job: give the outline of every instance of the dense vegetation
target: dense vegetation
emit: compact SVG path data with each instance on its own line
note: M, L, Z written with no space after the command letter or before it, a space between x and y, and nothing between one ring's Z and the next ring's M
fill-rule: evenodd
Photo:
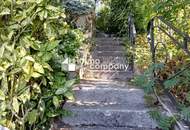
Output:
M61 66L62 61L67 57L75 58L79 51L79 47L83 40L83 35L79 30L71 28L68 23L67 25L65 12L64 8L59 5L61 4L50 0L29 0L25 1L21 0L1 0L0 3L0 81L1 85L0 90L0 125L5 126L13 130L22 130L29 129L33 130L37 129L41 130L50 128L51 120L55 117L67 114L67 112L62 109L65 99L73 99L73 94L70 87L75 83L75 80L68 80L66 71L62 71Z
M151 58L150 46L147 40L147 30L149 21L156 16L162 16L165 20L170 22L174 26L184 33L190 34L190 14L187 12L190 12L190 0L133 0L107 0L106 3L108 7L102 9L101 14L98 20L102 19L104 27L98 25L99 29L111 33L115 30L122 36L128 33L128 16L132 13L135 23L136 29L138 33L136 40L135 50L135 62L138 69L140 73L144 74L136 77L135 81L139 86L143 87L148 94L156 92L162 94L164 90L169 90L169 92L173 94L179 104L178 107L181 112L179 116L183 119L190 121L190 88L189 75L190 71L189 66L189 57L180 47L175 45L173 41L168 37L161 33L157 30L155 30L155 39L157 39L161 36L162 41L165 46L159 45L156 51L156 64L153 64ZM154 119L158 120L160 125L162 129L167 130L171 128L176 119L175 117L164 117L159 113L155 114L155 115L151 113ZM176 33L171 34L179 41L182 39L180 36L176 36ZM130 52L130 45L128 41L127 44L128 52ZM166 57L169 59L165 62Z
M169 21L173 22L173 24L179 27L184 31L187 32L190 28L189 17L190 6L189 8L190 1L188 0L177 0L179 1L173 0L166 0L162 1L158 0L137 0L133 1L129 0L104 0L104 3L107 5L106 8L102 8L102 11L100 11L103 17L99 17L105 20L101 21L103 22L107 21L108 24L102 24L107 27L103 27L105 28L109 28L110 31L115 31L113 32L119 31L122 33L126 33L129 14L133 14L134 17L137 30L141 32L145 32L146 31L148 22L155 16L162 16L168 20ZM97 24L97 26L101 25L102 26L101 24ZM106 17L104 16L107 15Z
M83 14L91 10L94 4L92 0L85 1L72 0L65 0L62 8L59 0L30 0L26 1L20 0L1 0L0 3L0 92L0 124L11 129L22 130L28 129L35 130L47 129L51 127L51 121L56 117L68 114L62 107L66 99L73 99L72 86L76 81L68 79L68 72L62 70L61 64L67 58L76 58L79 53L79 49L84 39L82 32L78 29L74 29L72 18L79 14ZM156 111L151 112L152 117L159 122L160 127L164 130L170 130L178 118L190 121L190 81L189 56L182 51L179 46L175 46L169 37L162 37L167 48L159 46L156 54L157 58L155 65L152 63L151 58L150 47L147 41L147 29L149 21L156 16L162 16L165 20L169 21L177 28L185 33L190 34L190 0L103 0L105 6L99 11L97 19L97 29L109 33L116 33L122 36L126 36L128 28L128 16L133 15L136 28L138 34L136 39L135 52L135 61L137 68L143 74L135 78L135 83L142 87L148 95L151 93L162 94L164 90L169 90L177 100L180 112L178 117L166 117ZM165 51L167 50L169 57L166 63L164 60L166 56ZM155 29L155 38L159 36L159 32ZM130 51L129 41L127 41L127 51ZM178 36L174 38L181 40Z

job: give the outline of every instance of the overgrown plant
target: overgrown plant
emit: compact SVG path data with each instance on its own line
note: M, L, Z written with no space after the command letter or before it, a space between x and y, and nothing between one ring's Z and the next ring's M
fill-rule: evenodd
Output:
M159 126L161 130L170 130L174 129L174 126L176 122L176 117L172 117L166 116L160 113L159 111L155 110L154 111L150 111L150 114L153 119L157 121Z
M154 93L157 98L157 102L162 104L164 108L168 111L168 108L164 105L159 97L158 93L162 93L165 89L166 90L174 94L179 105L177 106L181 112L177 115L181 118L178 118L174 115L170 113L169 117L159 114L160 116L155 117L155 116L152 112L151 115L155 120L159 122L160 129L161 128L165 130L168 130L172 128L174 122L171 122L166 125L164 122L167 122L166 119L169 121L173 120L173 118L176 123L178 119L182 119L188 121L190 120L190 114L189 103L190 105L189 96L190 98L189 89L189 65L178 68L175 65L175 70L172 65L169 69L168 66L172 63L168 63L166 64L155 64L149 67L142 75L138 76L136 76L134 82L139 86L143 88L147 94L151 94Z
M110 10L109 6L103 6L105 7L101 8L100 12L98 12L98 16L96 18L96 28L101 31L106 32L110 31L109 30L109 24L110 14Z
M164 64L155 64L151 66L148 67L150 68L146 70L143 75L137 76L136 76L134 81L136 84L137 85L143 88L147 94L151 94L154 93L157 99L158 100L154 102L154 105L158 105L156 104L161 103L163 105L159 97L158 98L158 94L161 89L160 87L162 86L162 81L161 81L156 77L155 76L156 72L162 71L164 68ZM170 113L170 115L161 114L158 109L154 109L156 110L150 111L150 113L151 117L158 122L159 128L163 130L169 130L173 129L173 127L176 123L178 119L177 118L176 116ZM167 108L163 108L166 109L167 111Z
M166 20L171 22L177 27L181 28L184 32L189 33L190 28L189 17L190 17L188 12L190 11L190 4L189 0L177 0L179 1L173 0L165 0L163 1L157 0L111 0L110 5L111 10L110 13L110 31L116 30L120 32L122 35L126 33L127 33L128 22L128 18L129 14L133 14L135 19L135 23L137 30L137 31L142 33L146 31L148 23L153 17L158 16L163 16Z
M179 117L184 120L189 121L190 119L190 103L189 99L190 95L189 78L189 58L180 48L176 46L173 42L167 35L157 32L155 27L154 37L155 43L159 41L159 36L161 36L161 40L165 46L158 45L156 51L156 62L157 64L151 65L151 56L150 45L147 41L147 35L146 33L148 24L153 17L157 16L161 16L183 32L189 35L190 27L189 18L189 14L187 13L190 9L190 4L189 0L181 0L177 1L173 0L166 0L162 1L158 0L137 0L133 1L127 0L112 0L112 14L115 23L119 23L118 27L121 32L123 27L127 31L127 24L129 12L133 14L135 21L136 28L139 35L137 35L135 47L135 61L136 65L141 72L146 71L141 75L136 77L135 81L139 87L140 86L148 93L154 93L159 99L158 93L162 92L166 90L170 92L176 99L179 105L178 106L179 110L181 110L181 113L179 113ZM159 120L156 119L159 123L161 128L165 130L172 129L172 122L168 123L168 127L166 124L161 124L164 122L168 122L163 118ZM174 119L178 126L179 126L177 119L170 115L167 119ZM128 53L132 50L127 42L128 46L126 48ZM177 40L180 41L180 37L176 37ZM157 104L160 102L159 100L155 103ZM175 38L175 32L173 35ZM187 64L187 66L183 65Z
M75 80L67 80L67 72L61 71L61 60L64 60L65 56L70 57L74 57L78 54L78 49L83 39L80 31L72 29L70 27L65 21L66 16L63 8L59 6L55 1L47 0L29 0L25 1L21 0L1 0L0 3L0 81L1 85L0 90L0 125L7 127L12 130L24 130L28 129L33 130L49 129L53 118L66 114L66 111L62 110L62 106L64 103L66 98L73 99L72 86L75 82Z

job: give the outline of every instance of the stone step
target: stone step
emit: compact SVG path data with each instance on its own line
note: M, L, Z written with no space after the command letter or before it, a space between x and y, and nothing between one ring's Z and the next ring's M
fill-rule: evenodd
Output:
M75 96L76 97L75 101L69 101L65 104L63 108L71 111L72 115L68 117L64 117L61 121L60 128L63 128L68 126L74 130L77 129L87 127L86 129L90 129L99 130L104 129L106 130L110 128L115 129L121 129L142 130L140 129L147 130L152 130L156 127L156 123L150 118L149 113L149 108L145 104L144 98L144 94L143 90L135 88L126 82L110 81L96 81L82 80L79 84L74 86Z
M89 105L94 106L98 105L99 106L104 106L108 105L114 107L118 105L125 107L126 106L130 108L131 109L137 109L135 108L141 109L145 109L146 107L144 101L144 93L142 89L132 88L128 88L128 84L124 87L118 87L117 85L111 84L103 86L99 85L85 84L79 84L75 86L75 95L76 99L75 100L75 104L82 105L88 104Z
M95 51L113 51L111 52L116 51L123 51L124 49L124 47L122 46L98 46L98 45L95 47Z
M134 127L130 128L131 127L108 127L94 126L83 126L81 127L75 127L69 128L71 127L60 128L60 130L156 130L158 129L144 128L138 128Z
M86 70L84 75L84 79L90 80L91 79L109 80L115 80L128 81L133 78L133 74L132 72L127 70L128 71L113 71L97 70Z
M72 112L72 116L62 118L62 124L64 124L66 126L70 126L74 127L79 126L93 126L112 127L130 127L143 128L141 127L150 128L154 128L156 127L156 123L150 118L148 109L136 108L131 108L128 106L123 106L117 105L113 107L114 106L91 106L87 104L83 106L81 105L75 105L67 104L64 108L68 109Z
M91 55L88 60L88 63L127 63L128 64L127 58L124 56L105 56Z
M102 47L124 47L124 44L122 43L118 44L114 43L107 43L109 44L105 43L96 43L96 48L97 46Z
M96 64L98 63L89 63L85 68L88 70L94 70L109 71L123 71L130 70L131 66L129 64L123 63L119 62L121 63L117 62L119 63L113 62L105 62L107 61Z
M78 84L74 86L75 97L75 101L69 101L62 107L72 112L72 116L64 117L59 121L59 128L63 128L63 130L155 130L157 125L151 118L149 114L149 108L145 104L144 98L144 94L143 90L136 88L128 83L128 81L133 78L133 73L128 65L124 52L124 48L122 45L122 40L119 38L96 38L95 40L96 46L92 53L92 57L90 60L89 65L96 64L100 67L88 68L90 66L85 67L84 79ZM115 64L123 65L127 68L115 69ZM108 66L110 70L105 70L102 65L108 65L113 62L112 66Z
M106 71L107 74L107 71L127 71L125 70L133 72L133 70L132 65L120 64L110 63L112 64L106 63L104 63L97 66L98 65L86 65L85 68L87 70L98 71L102 71L100 72L105 71ZM114 68L108 66L112 66L113 64Z
M125 55L123 51L93 51L92 54L92 56L106 56L119 57L124 57Z
M96 46L111 46L109 47L119 46L123 47L124 45L124 43L120 41L115 41L117 42L111 41L105 41L103 42L99 41L94 42L96 43Z
M121 39L105 38L96 38L95 41L96 45L99 46L109 45L110 46L119 46L124 45Z
M106 70L110 69L110 66L112 71L113 70L117 70L115 71L121 70L119 71L124 70L125 72L126 68L130 68L130 65L127 60L126 57L123 56L123 57L106 56L96 56L95 55L91 56L88 60L88 63L86 67L87 69L94 70ZM115 67L112 68L112 66L113 66Z
M127 88L125 87L130 88L136 88L136 87L130 84L128 83L130 82L122 81L115 81L117 80L113 81L102 81L88 80L80 80L80 84L78 84L76 85L80 87L79 88L87 86L86 87L92 86L93 88L94 86L99 87L107 87L114 86L114 88Z
M127 60L126 56L103 56L91 55L89 59L97 60L95 59L97 59L101 61L126 61Z
M124 39L122 38L116 37L118 38L114 37L101 37L93 39L96 41L122 41Z

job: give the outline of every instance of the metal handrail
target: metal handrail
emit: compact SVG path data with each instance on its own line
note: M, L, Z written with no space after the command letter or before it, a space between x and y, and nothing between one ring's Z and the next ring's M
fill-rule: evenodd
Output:
M149 24L148 25L148 42L149 40L152 56L152 62L155 63L156 63L156 44L162 41L155 42L155 35L154 31L156 28L160 30L163 33L169 37L175 45L181 48L186 54L190 56L190 52L188 46L188 42L190 42L190 36L174 26L173 25L173 24L168 21L166 21L163 17L159 16L157 16L150 20ZM158 20L160 22L161 22L169 29L177 35L183 38L183 41L182 42L177 39L173 36L161 25L155 25L155 21ZM164 44L163 42L162 44Z
M162 35L161 33L165 34L172 42L175 45L183 50L186 55L190 56L190 52L188 47L188 43L190 43L190 38L188 34L183 32L179 29L174 26L173 25L173 24L165 20L163 17L159 16L157 17L153 17L155 18L151 19L148 25L148 30L147 28L148 34L148 41L150 45L150 49L152 54L152 63L155 64L156 62L156 56L157 46L160 42L161 43L165 46L164 47L166 50L167 52L167 48L166 43L164 43L161 41L156 41L155 33L155 29L157 29L161 32L160 35ZM176 105L178 104L175 97L170 93L170 90L164 90L165 94L169 97L174 105ZM169 77L169 81L170 80L174 78L178 75L182 73L188 68L189 68L190 64L189 62L184 69L180 70L173 75L174 76ZM182 40L179 39L174 37L174 34L180 37ZM163 25L160 24L156 25L155 22L161 22ZM186 121L185 121L186 124L190 123ZM168 28L171 31L169 32L168 32ZM173 32L173 35L170 33L171 32ZM156 76L156 74L153 75ZM164 27L165 25L165 29ZM163 81L162 82L163 84Z
M131 15L133 14L129 14L128 19L128 39L131 45L133 53L134 52L135 52L135 46L136 34L136 30L133 16ZM134 71L134 58L135 58L134 54L132 54L131 57L130 61L128 62L130 62L132 71Z

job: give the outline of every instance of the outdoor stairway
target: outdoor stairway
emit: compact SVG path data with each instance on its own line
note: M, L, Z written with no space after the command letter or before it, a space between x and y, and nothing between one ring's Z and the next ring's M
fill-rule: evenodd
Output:
M72 116L65 117L59 122L58 127L64 130L156 130L156 123L150 118L149 113L150 109L146 105L144 99L144 94L143 90L137 88L129 84L128 82L133 76L130 66L126 69L121 68L109 70L105 69L94 68L89 66L87 66L83 80L81 80L80 84L75 85L74 89L76 98L74 102L69 101L65 104L64 109L68 109L72 112ZM92 53L92 59L99 59L98 64L103 64L114 63L123 64L127 65L128 64L124 58L124 53L122 44L121 40L110 38L96 38L96 46ZM111 55L115 59L111 61L106 59Z
M95 43L95 47L91 54L89 61L90 64L86 67L84 78L86 80L104 80L102 81L109 80L121 80L126 81L132 78L133 74L130 66L126 59L126 57L124 51L124 47L122 43L121 39L117 38L96 38Z

